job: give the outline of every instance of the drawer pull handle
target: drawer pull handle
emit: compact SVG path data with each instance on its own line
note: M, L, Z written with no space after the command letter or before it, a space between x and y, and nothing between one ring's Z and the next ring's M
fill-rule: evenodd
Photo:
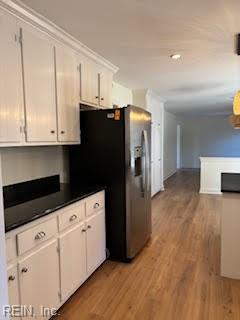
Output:
M86 227L89 229L91 229L91 226L89 225Z
M29 270L25 267L26 268L22 268L21 272L23 273L27 273L28 271Z
M101 205L99 203L95 203L94 206L95 209L99 207Z
M8 277L8 281L14 281L15 280L15 276L11 275Z
M69 221L71 222L77 219L77 215L75 214L73 215L69 218Z
M46 236L46 233L42 231L43 232L39 232L35 237L35 240L39 240Z
M82 229L82 232L86 232L86 229Z

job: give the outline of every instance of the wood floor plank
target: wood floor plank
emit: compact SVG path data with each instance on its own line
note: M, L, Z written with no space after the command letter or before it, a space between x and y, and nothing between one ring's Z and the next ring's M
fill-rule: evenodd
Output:
M124 264L111 261L106 261L86 283L79 289L59 311L61 315L57 319L64 320L174 320L240 320L240 281L227 279L220 276L220 230L221 196L199 194L199 172L191 170L184 170L177 173L166 182L166 190L153 198L152 203L153 226L151 239L145 248L131 264Z

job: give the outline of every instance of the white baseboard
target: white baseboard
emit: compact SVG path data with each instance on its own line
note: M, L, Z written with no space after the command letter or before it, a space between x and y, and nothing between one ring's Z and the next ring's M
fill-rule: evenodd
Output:
M175 171L169 174L165 177L164 176L164 181L165 181L172 176L178 171L176 169Z
M202 194L211 194L220 195L223 193L217 189L200 189L199 193Z

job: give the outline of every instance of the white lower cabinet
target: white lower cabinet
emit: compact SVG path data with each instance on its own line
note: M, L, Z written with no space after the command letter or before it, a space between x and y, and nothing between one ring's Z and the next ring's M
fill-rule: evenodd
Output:
M86 230L85 223L81 223L81 224L62 235L59 239L60 265L60 272L61 294L61 300L65 300L68 296L72 294L86 278Z
M92 273L106 258L106 254L105 233L105 215L103 210L98 213L87 220L87 229L86 233L87 237L87 270L88 274Z
M48 308L56 308L59 304L59 262L57 248L57 240L55 240L20 261L19 262L19 276L21 305L28 306L32 306L37 319L47 319L48 317L41 316L41 307ZM22 318L24 319L32 319L31 315Z
M54 308L59 309L63 304L95 270L103 263L106 258L105 223L105 195L103 190L82 200L70 205L36 221L12 231L6 234L6 242L7 254L6 258L8 265L8 278L9 300L11 305L21 305L35 312L35 319L50 319L51 316L47 312ZM22 316L21 320L32 319L32 315L29 313ZM44 307L46 316L42 316L42 311Z
M12 266L14 267L9 267L7 271L8 281L8 285L9 303L11 305L19 305L19 294L18 281L18 277L17 266Z

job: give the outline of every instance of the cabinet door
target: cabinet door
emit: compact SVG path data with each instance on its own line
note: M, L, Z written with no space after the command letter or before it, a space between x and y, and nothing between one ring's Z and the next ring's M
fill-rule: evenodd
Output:
M57 93L57 103L58 125L58 141L63 142L80 142L80 114L79 110L80 96L80 74L79 67L76 56L75 52L69 49L60 46L56 48L56 71Z
M87 220L87 270L88 274L91 274L106 258L106 252L105 229L105 215L103 210L99 211L96 215L92 217Z
M0 62L0 75L1 73L0 82L0 143L19 143L21 140L20 128L23 109L23 91L22 78L21 55L21 50L19 40L19 29L17 26L17 22L15 18L6 14L7 13L0 11L0 40L1 46L0 53L1 57Z
M100 73L99 86L100 84L100 106L104 107L105 108L112 108L112 85L113 75L110 71L106 69L102 69Z
M35 314L37 315L37 319L46 319L43 317L41 317L41 306L49 308L56 308L59 304L59 262L57 250L57 241L55 240L29 256L22 260L19 264L20 293L20 299L22 305L30 306L31 305L34 309ZM33 319L29 316L23 319Z
M88 58L84 57L82 57L81 62L81 99L83 102L90 103L96 105L100 104L99 103L99 69L96 63Z
M8 286L9 304L12 305L18 305L20 304L19 299L18 279L17 267L15 265L14 267L8 268L7 272L8 280Z
M66 299L69 295L73 293L85 279L86 277L86 234L85 225L84 223L71 230L66 233L59 238L60 256L60 266L61 288L61 296L62 300Z
M40 32L28 26L23 26L22 30L23 34L23 62L24 76L25 98L25 102L27 141L30 142L55 142L57 138L56 127L57 129L56 121L55 80L54 57L54 47L49 38Z

